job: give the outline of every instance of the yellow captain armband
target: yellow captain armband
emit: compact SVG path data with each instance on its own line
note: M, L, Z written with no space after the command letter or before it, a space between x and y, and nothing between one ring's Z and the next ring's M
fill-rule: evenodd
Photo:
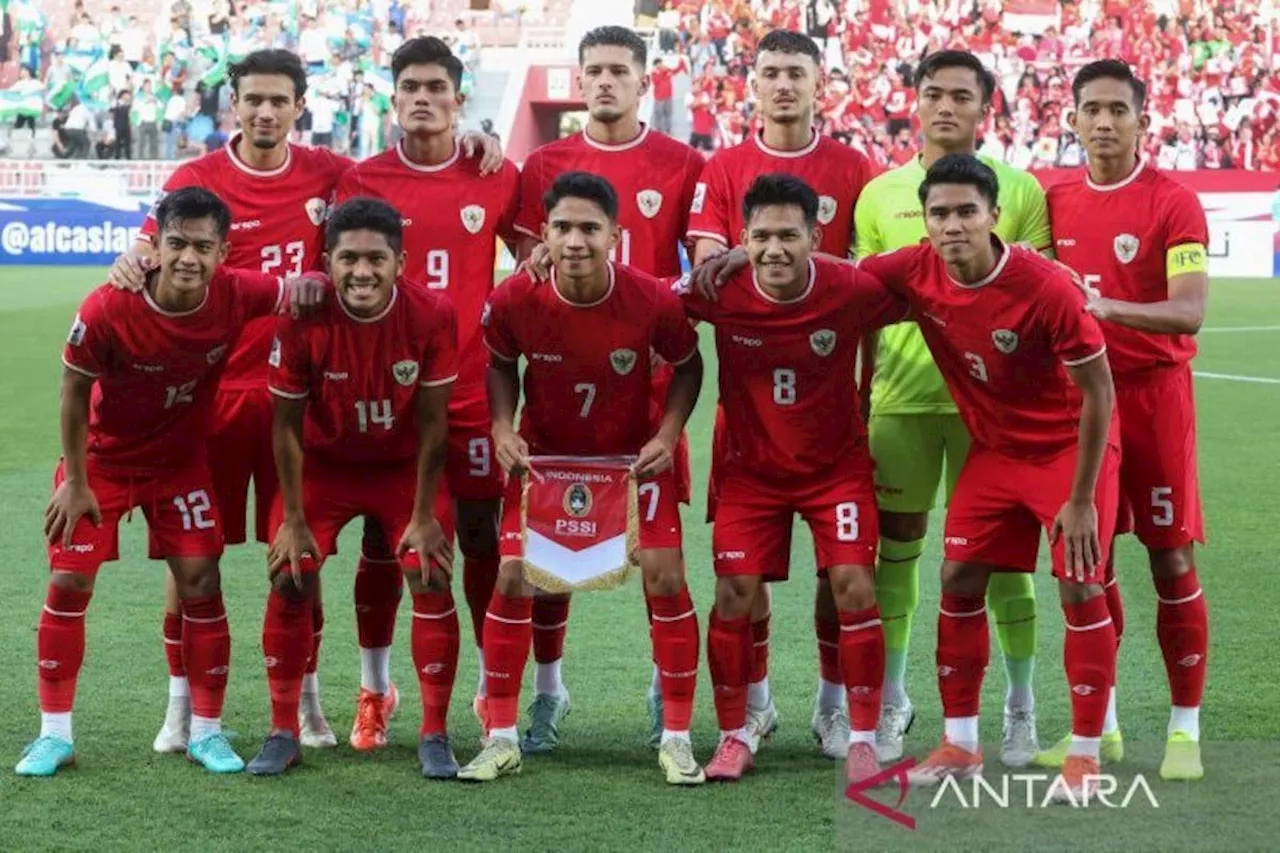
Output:
M1169 279L1182 274L1195 273L1206 273L1208 268L1207 251L1203 245L1196 243L1186 243L1174 247L1168 250L1166 256L1166 274Z

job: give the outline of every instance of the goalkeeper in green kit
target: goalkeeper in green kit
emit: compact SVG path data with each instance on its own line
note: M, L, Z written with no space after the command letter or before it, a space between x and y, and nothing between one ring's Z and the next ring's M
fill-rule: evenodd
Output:
M886 665L881 719L877 735L877 751L880 762L898 761L915 712L905 690L905 668L914 612L918 601L918 565L924 546L928 520L944 470L949 497L968 452L971 440L916 324L904 323L883 329L864 346L864 368L872 371L869 435L880 515L880 540L876 591L885 633ZM915 78L924 142L921 156L870 181L860 196L854 217L859 258L912 245L927 237L918 192L929 165L949 153L976 153L976 129L989 112L996 79L971 52L947 50L930 54L921 61ZM1032 678L1036 639L1036 604L1031 574L1000 573L992 576L987 601L994 618L1008 676L1001 757L1006 767L1025 767L1037 751ZM995 233L1008 244L1027 244L1042 252L1052 247L1044 190L1031 174L983 157L999 178L999 213Z

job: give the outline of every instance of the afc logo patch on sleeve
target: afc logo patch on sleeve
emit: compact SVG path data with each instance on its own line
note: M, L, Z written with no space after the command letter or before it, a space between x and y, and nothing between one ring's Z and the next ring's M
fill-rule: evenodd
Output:
M268 360L269 366L278 368L281 363L281 343L278 337L273 339L272 346Z
M77 313L74 318L73 323L70 329L67 341L71 346L78 346L82 344L87 330L87 325L83 322L79 313Z
M703 182L698 182L695 187L693 198L691 204L691 213L699 214L703 213L707 191L707 185Z
M480 321L481 327L488 328L490 324L491 314L491 306L489 302L486 302L483 307Z

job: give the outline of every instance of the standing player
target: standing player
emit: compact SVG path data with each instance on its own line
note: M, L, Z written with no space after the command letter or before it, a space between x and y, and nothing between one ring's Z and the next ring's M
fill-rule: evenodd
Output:
M546 213L542 197L560 175L570 171L584 171L603 176L618 193L620 241L610 258L659 278L677 277L681 271L680 248L687 232L689 211L704 163L703 155L640 122L637 112L651 82L646 72L647 45L633 30L609 25L588 32L579 44L580 73L578 82L590 116L584 132L548 144L533 151L523 165L519 213L515 226L522 236L520 258L528 257L540 241ZM569 696L560 674L569 610L569 596L539 596L534 603L535 698L532 705L530 725L521 746L525 753L552 750L558 741L560 723L569 709ZM660 679L655 665L649 696L652 745L658 746L662 730ZM671 369L663 365L655 370L654 398L651 407L657 425L664 410ZM681 502L689 501L688 446L683 436L677 449L676 476Z
M948 508L938 627L937 672L945 719L943 744L908 774L913 785L936 785L947 777L969 778L982 772L978 717L981 686L990 653L985 597L992 573L1035 571L1041 528L1048 531L1066 622L1064 657L1072 709L1072 739L1061 775L1075 798L1096 790L1101 734L1116 657L1115 631L1102 586L1118 501L1118 425L1113 406L1114 393L1102 333L1067 270L1027 250L1010 247L993 235L999 191L995 172L970 155L945 155L929 169L919 191L930 243L863 260L861 266L907 296L925 339L974 440Z
M1071 120L1088 153L1088 168L1079 179L1053 187L1048 198L1058 258L1076 270L1089 290L1087 310L1101 321L1116 376L1116 392L1122 427L1121 483L1139 540L1146 546L1158 598L1157 633L1170 686L1172 705L1165 756L1160 771L1164 779L1194 780L1203 776L1199 745L1199 710L1205 682L1208 645L1207 606L1196 574L1194 544L1205 540L1196 461L1194 398L1190 361L1197 351L1194 336L1203 321L1207 296L1207 224L1196 195L1139 160L1136 148L1150 121L1143 113L1146 87L1123 61L1103 60L1084 66L1072 82L1076 110ZM1122 755L1112 689L1102 757L1118 760ZM1118 634L1123 614L1118 593L1109 598ZM1062 744L1042 756L1047 763L1062 762Z
M479 650L484 616L498 571L497 530L503 482L492 453L485 379L489 358L480 333L480 316L493 284L497 239L504 239L514 254L517 239L512 227L517 203L519 171L505 159L498 174L485 176L475 159L463 159L453 129L465 97L460 93L464 65L439 38L411 38L397 49L390 62L395 83L394 105L405 136L395 148L357 164L342 176L335 191L337 203L357 195L386 199L404 218L405 281L447 294L458 315L460 369L450 402L447 484L455 503L459 543L464 559L463 585ZM384 535L366 520L366 549L356 574L357 600L364 602L357 616L362 666L361 699L351 742L360 750L385 743L387 694L391 690L389 659L401 589L400 572L382 570L376 556L389 557ZM483 679L475 706L481 708Z
M446 454L448 401L457 372L456 317L447 299L426 289L397 285L404 268L401 214L380 200L356 199L337 207L327 225L325 261L335 287L321 315L307 319L281 318L270 358L270 391L276 398L273 439L281 492L271 514L276 533L267 558L272 582L262 636L272 705L271 733L247 770L254 775L278 775L300 762L298 703L311 643L316 572L336 547L337 534L354 516L371 516L399 542L398 554L414 599L413 658L421 686L424 715L419 752L424 777L452 778L458 769L444 728L458 657L458 621L450 589L452 531L446 531L436 513L438 487Z
M634 470L647 509L641 513L639 558L652 625L653 659L659 667L664 697L664 729L659 748L659 763L669 784L699 784L706 778L694 758L689 735L698 663L698 622L685 579L678 500L672 468L674 449L701 388L702 368L696 336L671 288L632 268L608 260L619 238L617 193L602 177L571 171L558 177L543 200L548 217L542 233L554 263L550 283L538 285L527 273L520 273L495 288L486 316L485 341L494 354L488 384L497 459L511 475L504 500L501 539L503 562L485 625L488 734L481 753L459 773L461 778L485 782L521 769L521 754L516 727L520 686L532 636L532 590L523 579L522 478L532 455L636 455ZM662 422L655 435L649 414L652 350L674 368ZM524 373L525 401L518 435L513 427L520 391L519 356L529 359Z
M828 576L838 613L840 662L851 722L844 734L848 781L862 781L879 773L875 741L884 663L883 631L876 603L874 573L877 538L873 474L854 377L862 333L906 316L906 306L875 278L837 260L810 258L820 239L818 195L801 180L784 174L758 177L743 199L743 240L752 268L738 273L712 301L689 292L684 305L691 316L715 325L721 402L725 418L713 544L718 592L708 631L708 654L722 739L705 772L710 779L737 780L754 764L746 726L748 680L753 659L750 613L763 581L787 578L793 516L799 512L814 533L817 568Z
M245 766L222 734L220 721L230 657L230 638L220 586L219 560L223 547L223 532L204 446L217 382L227 363L227 354L249 319L273 314L281 302L282 286L277 277L217 269L227 255L231 216L226 206L208 191L191 187L168 195L154 210L159 265L140 296L105 285L92 292L81 305L64 350L61 407L62 458L54 475L55 489L44 518L52 576L37 635L41 732L16 767L18 775L49 776L73 761L72 706L85 648L85 616L100 565L118 558L118 523L135 507L141 508L150 528L149 557L167 561L180 599L179 655L190 670L191 728L187 756L214 772L238 772Z
M869 437L876 477L881 537L877 570L877 598L885 628L886 676L877 748L881 762L897 761L902 755L904 737L914 718L914 709L905 691L905 671L914 613L918 600L918 563L923 550L929 511L933 508L945 462L947 494L952 492L970 445L969 435L916 323L903 323L882 330L865 351L864 370L874 369L870 399ZM974 154L977 129L990 110L996 80L976 56L968 52L947 50L928 54L915 71L919 113L925 143L919 157L870 181L858 202L855 217L859 258L918 244L927 236L917 191L929 167L947 153ZM1007 682L1001 757L1006 766L1025 767L1038 750L1032 684L1036 636L1036 602L1030 574L993 574L988 592L1006 668ZM1043 189L1031 174L982 157L998 175L1000 215L993 231L1004 241L1046 251L1051 244Z
M696 241L695 264L732 246L744 229L742 199L758 174L785 173L801 178L819 194L818 222L822 226L821 251L839 257L846 256L854 241L854 208L871 174L870 161L853 149L818 134L813 122L817 93L823 89L821 53L813 39L798 33L776 29L759 41L753 89L763 121L763 131L740 145L719 152L708 162L690 209L689 238ZM839 652L840 622L827 577L819 575L815 605L815 620L821 675L812 725L826 755L842 760L847 752L848 721ZM753 634L756 653L752 669L747 730L753 747L777 727L777 717L768 687L769 598L767 592L757 597L753 612ZM714 505L717 489L719 448L723 443L723 419L718 416L708 503ZM711 505L707 518L715 516Z

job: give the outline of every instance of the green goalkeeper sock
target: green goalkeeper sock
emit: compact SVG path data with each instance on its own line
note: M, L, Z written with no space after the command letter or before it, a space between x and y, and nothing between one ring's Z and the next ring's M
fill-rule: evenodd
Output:
M924 539L905 542L882 538L879 544L879 558L877 562L876 587L877 602L883 624L885 648L885 673L882 701L889 704L901 705L906 701L905 674L914 613L919 599L918 566L924 547Z
M1032 575L1025 573L997 573L991 575L987 593L988 606L995 619L997 637L1003 654L1008 684L1006 703L1011 710L1032 710L1034 706L1032 687L1036 646L1036 601Z

